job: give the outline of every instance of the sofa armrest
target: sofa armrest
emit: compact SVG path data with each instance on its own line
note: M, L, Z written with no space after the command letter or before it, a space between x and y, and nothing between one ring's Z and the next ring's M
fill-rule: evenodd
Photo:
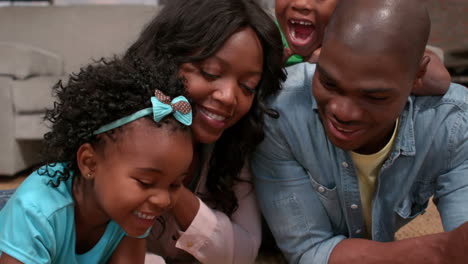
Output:
M19 43L9 42L0 42L0 66L0 75L10 76L15 79L25 79L32 76L36 76L63 75L64 71L63 61L60 56L49 51Z

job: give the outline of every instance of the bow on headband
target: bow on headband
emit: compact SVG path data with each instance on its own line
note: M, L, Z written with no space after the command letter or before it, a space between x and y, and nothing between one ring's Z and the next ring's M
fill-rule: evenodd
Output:
M170 97L165 95L159 90L155 90L155 97L151 97L151 101L153 106L153 116L155 121L158 122L164 117L172 113L177 120L183 124L187 126L191 125L192 121L191 107L187 99L183 96L179 96L170 101Z
M184 125L189 126L192 124L192 111L191 106L188 101L184 96L179 96L175 98L171 101L169 96L164 95L161 91L155 89L155 96L151 98L152 108L143 109L130 115L117 120L113 122L103 126L97 130L92 134L96 135L111 130L124 125L147 115L153 114L153 118L156 122L160 122L164 117L170 114L173 114L174 118Z

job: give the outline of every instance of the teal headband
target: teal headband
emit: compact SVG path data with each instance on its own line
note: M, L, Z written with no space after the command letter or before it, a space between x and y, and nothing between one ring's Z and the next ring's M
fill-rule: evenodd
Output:
M190 126L192 122L192 110L190 105L187 99L183 96L179 96L175 98L171 101L169 96L164 95L161 91L155 89L155 96L151 97L152 107L140 110L130 115L119 119L115 121L103 126L96 130L93 134L94 135L100 134L111 130L124 125L142 117L153 114L153 118L155 122L160 122L166 115L173 114L174 118L186 126Z

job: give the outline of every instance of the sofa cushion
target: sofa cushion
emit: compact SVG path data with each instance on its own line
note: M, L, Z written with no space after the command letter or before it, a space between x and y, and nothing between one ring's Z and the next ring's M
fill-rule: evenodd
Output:
M46 108L50 108L53 106L52 87L57 83L60 78L59 76L40 76L22 80L11 81L13 101L13 105L17 114L38 113L43 113Z
M50 123L44 120L44 113L36 113L38 114L16 115L15 118L15 125L14 136L16 140L39 140L43 139L44 134L49 131Z
M32 76L41 75L63 75L63 63L60 56L51 52L38 48L19 43L9 42L0 42L0 66L0 75L9 75L16 79L24 79Z

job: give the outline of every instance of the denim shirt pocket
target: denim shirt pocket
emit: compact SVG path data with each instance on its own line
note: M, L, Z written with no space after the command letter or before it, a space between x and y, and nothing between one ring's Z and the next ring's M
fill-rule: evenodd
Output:
M429 204L429 200L419 203L421 202L413 202L413 198L412 200L411 197L407 197L396 207L395 212L404 220L402 221L407 220L406 222L410 221L417 216L424 213L426 211L427 207Z
M401 217L405 219L411 219L425 212L428 206L430 198L434 192L434 184L429 182L417 181L413 185L413 187L410 192L405 198L404 200L397 205L395 210L397 214Z
M327 213L332 223L333 228L336 230L340 230L345 227L344 219L340 203L338 198L338 194L336 185L331 188L317 182L311 175L307 170L308 177L315 191Z

